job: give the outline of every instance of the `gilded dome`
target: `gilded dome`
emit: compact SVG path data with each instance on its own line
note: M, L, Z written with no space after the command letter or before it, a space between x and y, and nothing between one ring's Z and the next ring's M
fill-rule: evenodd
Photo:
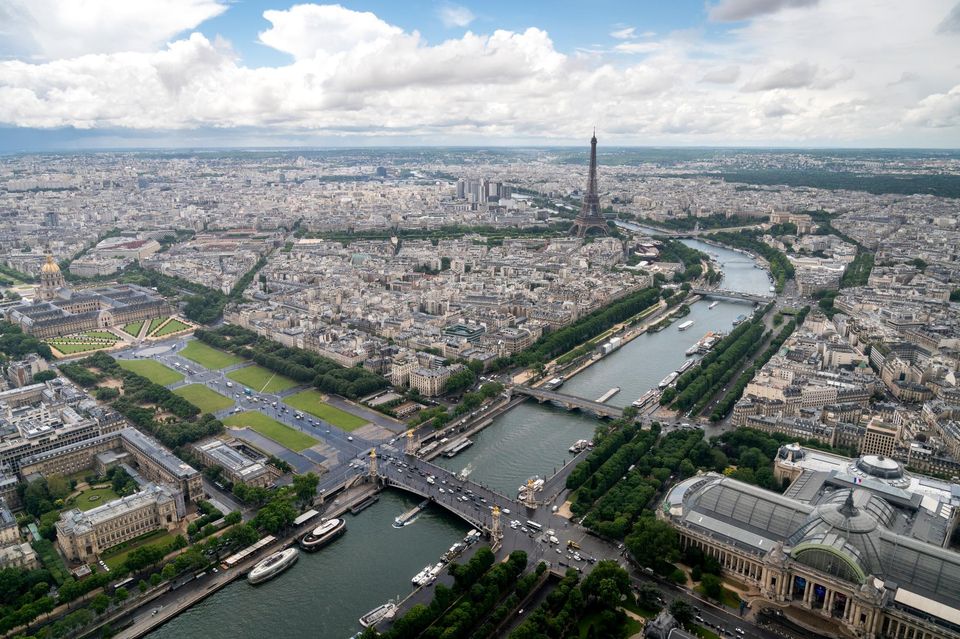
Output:
M46 262L42 265L41 270L41 274L56 274L61 272L60 268L54 260L53 255L46 255Z

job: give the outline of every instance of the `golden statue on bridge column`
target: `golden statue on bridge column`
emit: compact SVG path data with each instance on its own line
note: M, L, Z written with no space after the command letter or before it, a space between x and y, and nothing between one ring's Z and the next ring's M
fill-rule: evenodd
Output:
M369 456L370 456L369 470L368 474L370 478L376 480L378 477L377 454L375 449L371 449Z
M491 550L495 552L501 548L503 536L500 519L501 510L500 510L499 506L494 505L492 509L492 518L490 534Z
M406 441L405 452L407 455L414 456L418 446L414 433L414 429L409 429L406 435Z

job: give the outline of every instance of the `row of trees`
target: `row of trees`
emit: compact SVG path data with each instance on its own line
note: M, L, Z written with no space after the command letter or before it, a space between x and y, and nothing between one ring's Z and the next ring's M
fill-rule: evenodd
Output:
M528 349L515 355L510 363L514 365L527 366L544 363L561 354L604 332L613 326L639 313L657 302L659 297L659 289L651 287L632 293L609 305L592 313L561 329L544 335Z
M724 419L742 395L744 390L758 370L773 357L793 332L798 324L802 324L810 308L805 306L798 314L796 318L787 323L772 340L765 351L755 359L754 363L740 375L724 396L719 400L710 417L711 421L716 422Z
M617 449L596 471L592 473L587 481L577 489L572 498L571 511L578 516L585 515L593 506L596 500L607 494L612 487L624 477L630 467L653 446L660 432L658 424L649 431L638 431L632 440Z
M454 584L450 588L438 583L434 589L434 597L429 605L418 604L413 606L401 617L394 621L389 631L379 636L373 629L368 629L363 635L363 639L371 639L381 636L385 639L414 639L421 636L433 624L461 597L469 591L494 564L495 558L489 547L483 547L478 549L466 564L451 564L449 570L454 579Z
M346 368L329 359L303 349L286 347L236 325L225 325L212 330L197 330L194 334L196 338L212 346L254 361L265 368L303 383L311 383L321 390L354 399L380 390L388 386L389 382L383 377L361 367Z
M692 449L702 441L702 431L697 429L671 432L651 446L633 463L633 467L600 498L584 520L585 525L599 534L608 538L621 539L630 532L634 523L641 513L651 508L654 501L660 494L663 487L675 476L683 478L693 475L697 470L689 458Z
M866 285L875 261L874 254L861 249L857 253L854 259L845 269L840 282L840 287L845 288Z
M665 389L659 402L663 405L671 404L676 410L685 411L693 407L696 412L735 374L746 360L763 344L764 331L763 316L761 315L743 323L729 336L723 340L695 366L681 376L674 387Z
M629 574L614 561L600 561L581 584L578 573L570 569L559 584L531 614L509 635L509 639L558 639L571 636L582 636L580 623L587 625L585 632L587 637L602 637L606 639L625 639L629 632L626 615L620 608L627 601L632 600Z
M776 284L776 292L782 292L787 280L792 279L794 275L794 267L785 254L763 242L758 231L748 230L743 230L739 232L719 232L711 234L711 239L724 244L759 254L768 261Z
M578 463L568 476L565 485L568 490L576 490L581 486L611 457L624 445L632 440L640 430L640 426L631 420L622 422L618 420L607 427L602 425L597 428L594 439L594 446L585 459Z

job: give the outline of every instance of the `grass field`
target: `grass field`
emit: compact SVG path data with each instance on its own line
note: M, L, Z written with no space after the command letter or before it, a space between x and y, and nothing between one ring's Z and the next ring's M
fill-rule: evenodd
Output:
M129 323L121 327L123 331L135 337L139 335L141 329L145 321L138 321L136 322Z
M367 424L367 420L332 406L322 400L322 396L317 390L306 390L284 399L286 404L310 414L323 420L343 430L348 432Z
M117 360L117 363L123 368L145 377L154 383L165 386L180 381L184 379L184 375L158 362L151 360Z
M293 380L276 374L269 370L255 365L229 372L227 377L257 392L276 393L299 385Z
M97 340L103 340L108 341L115 342L119 340L118 336L110 332L106 331L87 331L81 335Z
M223 420L224 425L239 427L249 427L264 436L293 451L298 452L317 444L317 440L307 435L258 412L251 411L233 415Z
M186 330L191 328L188 324L176 319L171 319L168 323L163 326L152 335L155 337L161 337L170 334Z
M167 318L165 316L160 318L155 318L151 320L147 331L147 335L151 335Z
M176 388L173 392L198 407L204 413L213 413L231 407L234 403L232 400L216 392L201 384L192 384Z
M113 491L111 487L107 486L105 487L90 489L85 491L80 494L69 503L70 507L76 508L82 511L86 511L97 507L119 498L119 495Z
M182 356L187 358L210 370L218 370L233 365L241 363L246 360L238 356L213 348L202 342L196 340L192 340L179 352Z
M48 341L47 344L52 346L65 355L67 355L111 348L112 344L101 342L94 343L90 342L76 343L65 343L53 341Z

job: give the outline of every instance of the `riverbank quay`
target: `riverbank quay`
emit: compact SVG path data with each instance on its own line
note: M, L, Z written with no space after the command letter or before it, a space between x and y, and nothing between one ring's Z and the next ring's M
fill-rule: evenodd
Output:
M251 558L230 569L217 568L200 574L197 578L174 590L170 587L158 589L157 593L149 599L141 602L135 609L121 611L91 629L87 634L91 634L107 625L122 629L114 636L118 639L139 639L174 618L194 605L209 597L245 575L252 567L266 556L291 545L312 526L316 525L316 521L311 521L278 539ZM326 517L340 516L378 492L378 488L369 484L348 489L322 513Z

